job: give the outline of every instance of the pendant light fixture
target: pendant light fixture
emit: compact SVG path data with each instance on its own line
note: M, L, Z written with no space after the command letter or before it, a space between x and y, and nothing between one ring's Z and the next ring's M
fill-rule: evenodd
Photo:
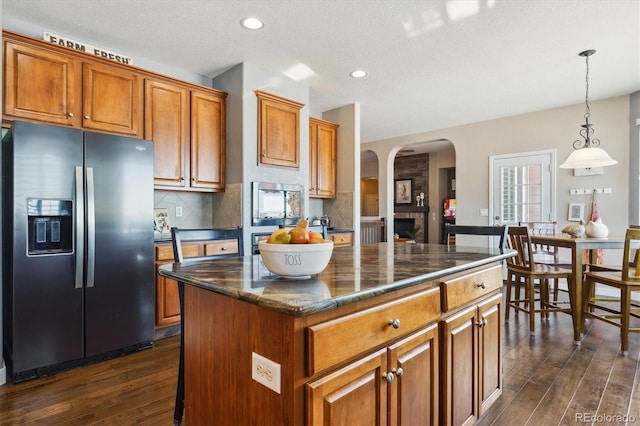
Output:
M586 58L586 92L585 99L586 111L584 115L585 121L579 133L584 140L577 139L573 143L574 150L569 156L566 161L558 167L568 169L602 167L617 164L617 161L611 158L603 149L599 148L600 140L592 137L594 130L589 120L590 116L589 95L589 57L595 53L595 50L585 50L578 55Z

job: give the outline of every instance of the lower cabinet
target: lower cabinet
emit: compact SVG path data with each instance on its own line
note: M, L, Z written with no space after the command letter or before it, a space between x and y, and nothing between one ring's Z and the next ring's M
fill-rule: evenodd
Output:
M386 348L382 349L351 363L337 371L307 384L306 388L307 424L314 425L339 424L402 425L438 425L438 330L436 323L417 332Z
M353 232L339 232L337 233L329 233L328 238L334 241L334 247L350 246L354 245L353 244Z
M293 316L190 285L185 287L185 376L185 418L189 424L398 425L471 425L502 392L501 334L502 330L501 265L496 263L438 280L423 283L387 294L303 316ZM254 353L267 361L254 361Z
M181 316L178 289L178 285L176 281L162 276L157 273L158 268L163 264L173 263L173 249L171 243L157 243L155 246L155 273L156 296L155 325L156 329L163 327L179 324L181 320ZM238 253L237 241L233 240L216 240L214 241L206 241L182 244L183 256L190 257L227 253Z
M443 284L443 299L446 299L447 292L458 292L462 290L461 283L466 284L470 294L478 292L487 294L448 315L444 315L440 324L441 342L441 392L442 400L441 425L473 425L485 411L502 394L502 353L501 344L502 322L502 296L500 292L492 289L489 281L477 274L458 281L453 280ZM495 269L494 275L501 270Z

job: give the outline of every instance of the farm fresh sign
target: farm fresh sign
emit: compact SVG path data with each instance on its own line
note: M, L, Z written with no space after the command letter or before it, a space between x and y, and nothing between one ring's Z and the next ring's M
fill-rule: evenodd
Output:
M128 65L133 65L132 59L123 55L118 54L99 48L56 35L44 31L44 40L47 42L71 49L103 58L109 60Z

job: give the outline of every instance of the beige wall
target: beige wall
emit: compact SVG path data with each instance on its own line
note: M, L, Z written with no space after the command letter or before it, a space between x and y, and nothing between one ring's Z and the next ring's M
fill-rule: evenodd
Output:
M411 135L362 144L362 149L377 152L381 168L386 167L387 172L382 171L380 177L381 216L393 211L393 193L392 182L383 182L383 177L392 176L393 157L399 147L425 141L448 140L455 146L456 190L459 223L483 225L489 223L489 218L480 216L480 209L489 208L489 156L551 149L556 150L558 164L562 163L572 150L572 142L579 138L579 130L584 121L584 103L564 107ZM629 185L629 122L630 118L629 95L591 102L591 120L594 124L595 136L601 140L603 147L619 164L604 169L604 175L597 176L573 177L573 171L556 168L557 189L556 198L557 220L562 228L567 222L568 203L584 203L587 210L590 202L590 196L569 195L570 188L609 187L613 189L613 194L599 196L598 205L600 215L612 234L622 234L629 223L628 215ZM440 208L438 199L430 196L430 212L438 212Z

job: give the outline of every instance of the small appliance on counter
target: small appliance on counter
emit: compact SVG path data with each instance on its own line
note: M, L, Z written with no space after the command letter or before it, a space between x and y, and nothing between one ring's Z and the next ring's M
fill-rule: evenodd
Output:
M320 218L320 225L324 226L328 228L330 227L330 220L328 216L326 215L325 215Z

